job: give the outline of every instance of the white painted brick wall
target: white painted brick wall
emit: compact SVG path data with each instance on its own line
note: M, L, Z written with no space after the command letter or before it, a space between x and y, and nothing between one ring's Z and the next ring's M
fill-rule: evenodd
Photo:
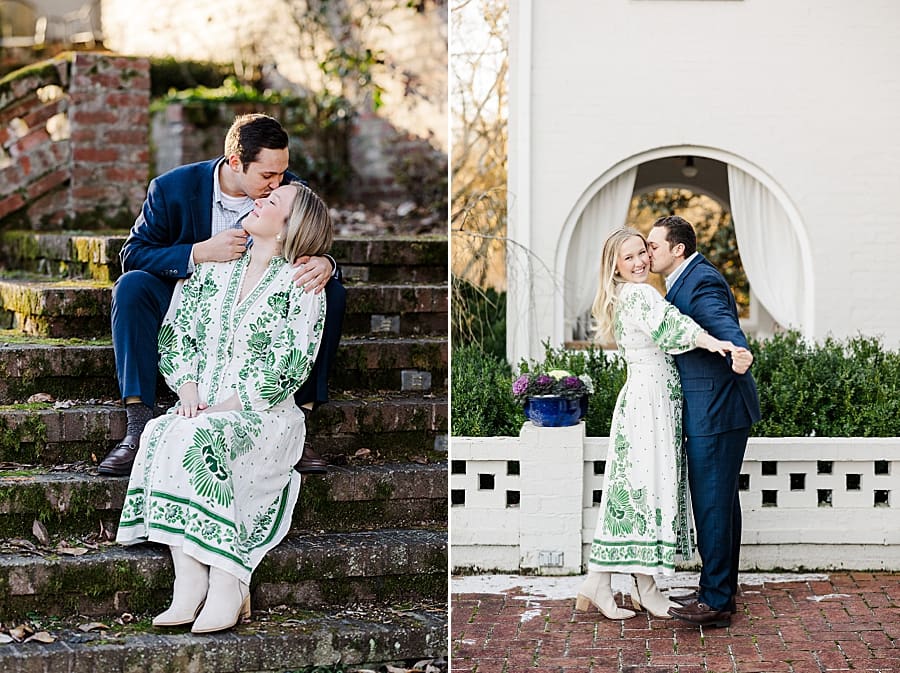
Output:
M877 569L900 570L900 528L897 524L900 507L900 438L751 438L742 469L747 488L740 493L744 520L741 569ZM526 422L518 438L453 438L451 473L451 564L456 569L553 574L579 574L586 565L599 510L592 494L603 489L604 479L599 461L606 461L608 438L584 437L584 423L568 428L537 428ZM562 566L542 566L541 553L562 553ZM479 489L480 475L495 475L492 490ZM505 495L507 490L518 490L520 504L509 506ZM509 463L518 463L520 475L508 477ZM697 558L684 567L697 566Z
M900 183L900 127L896 122L900 96L896 65L900 60L900 3L884 0L848 3L844 0L653 2L618 0L527 0L513 4L511 14L510 125L524 141L510 144L510 231L547 264L530 289L517 286L512 274L509 319L512 360L542 353L541 341L559 330L559 293L566 261L556 256L563 226L593 182L620 163L655 149L684 145L711 148L735 155L767 174L792 201L810 238L815 288L815 336L882 335L890 348L900 347L900 314L892 297L900 282L900 203L895 196ZM525 329L517 324L522 317L530 323Z

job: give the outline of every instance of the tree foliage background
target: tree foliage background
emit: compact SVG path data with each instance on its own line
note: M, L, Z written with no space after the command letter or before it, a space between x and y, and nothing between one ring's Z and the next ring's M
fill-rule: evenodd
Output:
M508 10L506 0L454 0L451 5L451 26L454 37L451 55L451 105L452 169L451 204L452 333L454 347L467 343L488 341L487 348L503 357L505 349L505 305L502 292L505 288L505 240L507 221L507 196Z

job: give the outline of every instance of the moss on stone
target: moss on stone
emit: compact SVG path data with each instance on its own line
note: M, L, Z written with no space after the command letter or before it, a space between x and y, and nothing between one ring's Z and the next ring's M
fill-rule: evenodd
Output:
M41 61L15 70L0 78L0 97L10 93L15 82L31 77L35 78L40 81L40 86L46 86L52 84L61 85L63 84L58 67L59 60L71 60L71 54L62 54L59 58L47 61Z
M0 418L0 454L5 461L27 464L39 462L41 454L46 444L46 425L39 415L30 415L21 422L13 426L4 418Z

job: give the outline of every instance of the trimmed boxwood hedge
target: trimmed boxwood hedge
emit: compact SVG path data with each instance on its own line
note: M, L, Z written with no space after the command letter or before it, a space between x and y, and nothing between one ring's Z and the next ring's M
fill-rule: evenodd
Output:
M878 338L862 336L841 340L829 338L818 344L807 344L798 332L790 331L762 341L750 340L755 359L751 370L759 388L762 420L752 428L752 435L771 437L796 436L864 437L900 437L900 352L885 350ZM506 362L482 353L477 344L455 349L452 354L451 433L455 436L516 436L524 419L522 411L512 400L510 389L514 371ZM568 351L545 344L544 363L552 368L566 369L575 374L588 373L593 379L596 393L591 397L586 423L588 436L607 436L614 404L625 377L625 366L617 356L595 349ZM516 371L526 371L538 363L522 361Z

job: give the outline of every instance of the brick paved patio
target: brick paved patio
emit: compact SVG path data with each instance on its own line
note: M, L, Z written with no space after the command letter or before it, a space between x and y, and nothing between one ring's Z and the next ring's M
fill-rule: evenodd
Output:
M543 592L533 586L512 588L500 593L483 593L463 578L454 582L452 600L451 635L451 670L455 673L518 673L522 671L600 673L817 673L828 671L849 671L871 673L900 673L900 573L838 572L819 575L778 576L777 581L744 582L730 629L701 629L682 622L650 618L645 612L627 621L609 621L597 612L575 613L574 598L580 580L570 577L562 592ZM697 582L694 574L691 581L669 584L681 594ZM619 577L613 589L625 586ZM527 583L543 578L520 578Z

